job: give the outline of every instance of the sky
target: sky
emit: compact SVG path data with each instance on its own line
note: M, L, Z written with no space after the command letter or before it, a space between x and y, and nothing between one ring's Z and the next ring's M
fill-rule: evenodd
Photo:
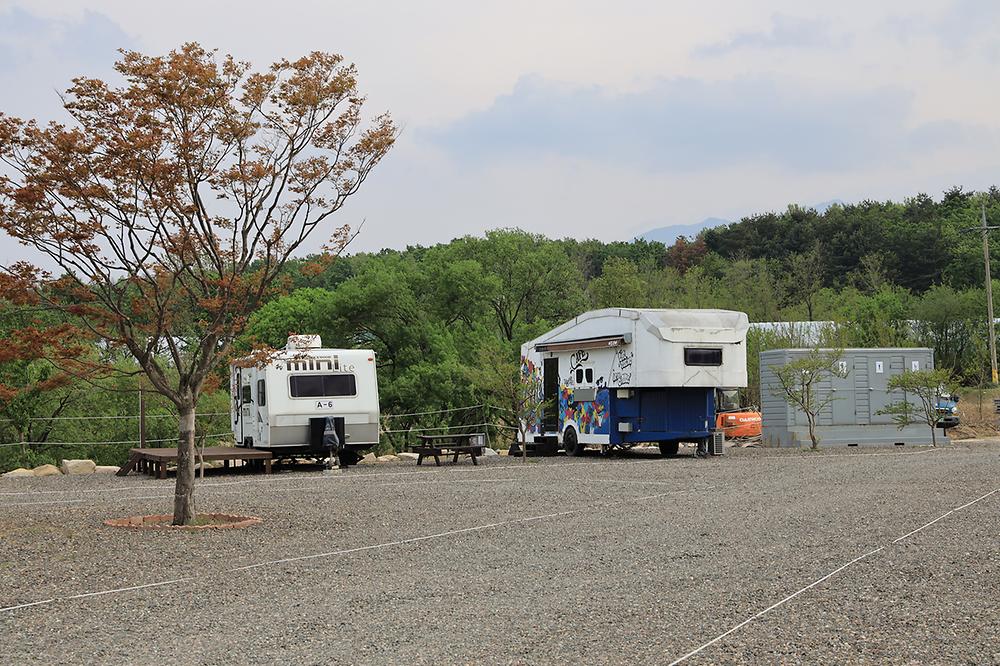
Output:
M498 227L516 227L558 238L628 240L651 228L697 222L709 215L728 219L828 200L898 199L924 191L936 197L953 185L979 190L1000 182L1000 88L995 83L1000 54L1000 4L989 0L692 1L665 2L389 0L372 3L324 1L117 1L0 0L0 112L39 119L62 118L58 94L77 75L109 77L118 47L158 55L191 40L262 67L318 49L339 53L356 64L370 114L389 111L403 130L397 144L362 189L336 216L339 223L365 226L352 246L354 252L441 242ZM8 260L22 251L10 238L0 238L0 259Z

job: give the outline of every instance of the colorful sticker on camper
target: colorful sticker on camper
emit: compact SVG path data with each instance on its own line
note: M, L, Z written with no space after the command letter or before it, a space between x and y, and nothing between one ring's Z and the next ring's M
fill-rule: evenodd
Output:
M599 388L593 401L573 402L573 389L564 385L561 389L559 406L560 410L560 423L561 429L570 423L574 424L578 432L582 434L609 434L609 393L607 388Z

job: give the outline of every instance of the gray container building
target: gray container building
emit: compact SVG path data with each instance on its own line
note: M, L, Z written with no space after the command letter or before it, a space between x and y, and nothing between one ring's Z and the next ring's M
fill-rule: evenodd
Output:
M933 350L926 348L855 348L844 350L840 362L842 372L846 371L846 377L833 377L817 385L821 395L835 394L835 399L818 414L817 432L821 446L879 445L930 445L932 441L929 428L922 423L899 429L890 416L877 413L890 404L904 400L903 392L887 390L889 378L905 371L933 369ZM764 446L797 447L810 445L805 413L787 404L779 394L780 386L773 370L810 353L811 349L779 349L760 352L762 435ZM948 443L942 430L938 441Z

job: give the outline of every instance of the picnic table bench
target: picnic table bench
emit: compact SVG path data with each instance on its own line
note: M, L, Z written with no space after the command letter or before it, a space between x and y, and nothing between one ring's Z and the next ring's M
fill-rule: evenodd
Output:
M410 451L418 454L417 464L421 465L425 456L433 457L437 466L441 465L440 456L453 456L453 464L457 464L459 455L469 455L474 465L478 465L477 456L483 456L485 433L463 433L461 434L426 435L418 435L420 443L409 447Z
M127 463L119 469L117 476L125 476L133 469L162 479L166 477L168 463L176 464L178 456L178 448L131 448ZM257 461L262 462L266 473L271 474L272 453L268 451L241 447L206 447L196 452L195 457L196 463L203 457L204 461L222 460L227 468L230 460Z

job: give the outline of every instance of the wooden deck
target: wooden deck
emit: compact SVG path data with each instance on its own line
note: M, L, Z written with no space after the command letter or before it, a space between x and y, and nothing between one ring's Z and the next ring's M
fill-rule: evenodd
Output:
M178 456L178 448L131 448L127 463L118 471L117 476L124 476L133 470L166 479L167 464L176 464ZM265 473L271 474L272 453L268 451L241 447L207 447L202 450L197 450L195 456L196 462L205 461L224 461L225 468L229 466L229 462L234 460L251 461L262 461Z

